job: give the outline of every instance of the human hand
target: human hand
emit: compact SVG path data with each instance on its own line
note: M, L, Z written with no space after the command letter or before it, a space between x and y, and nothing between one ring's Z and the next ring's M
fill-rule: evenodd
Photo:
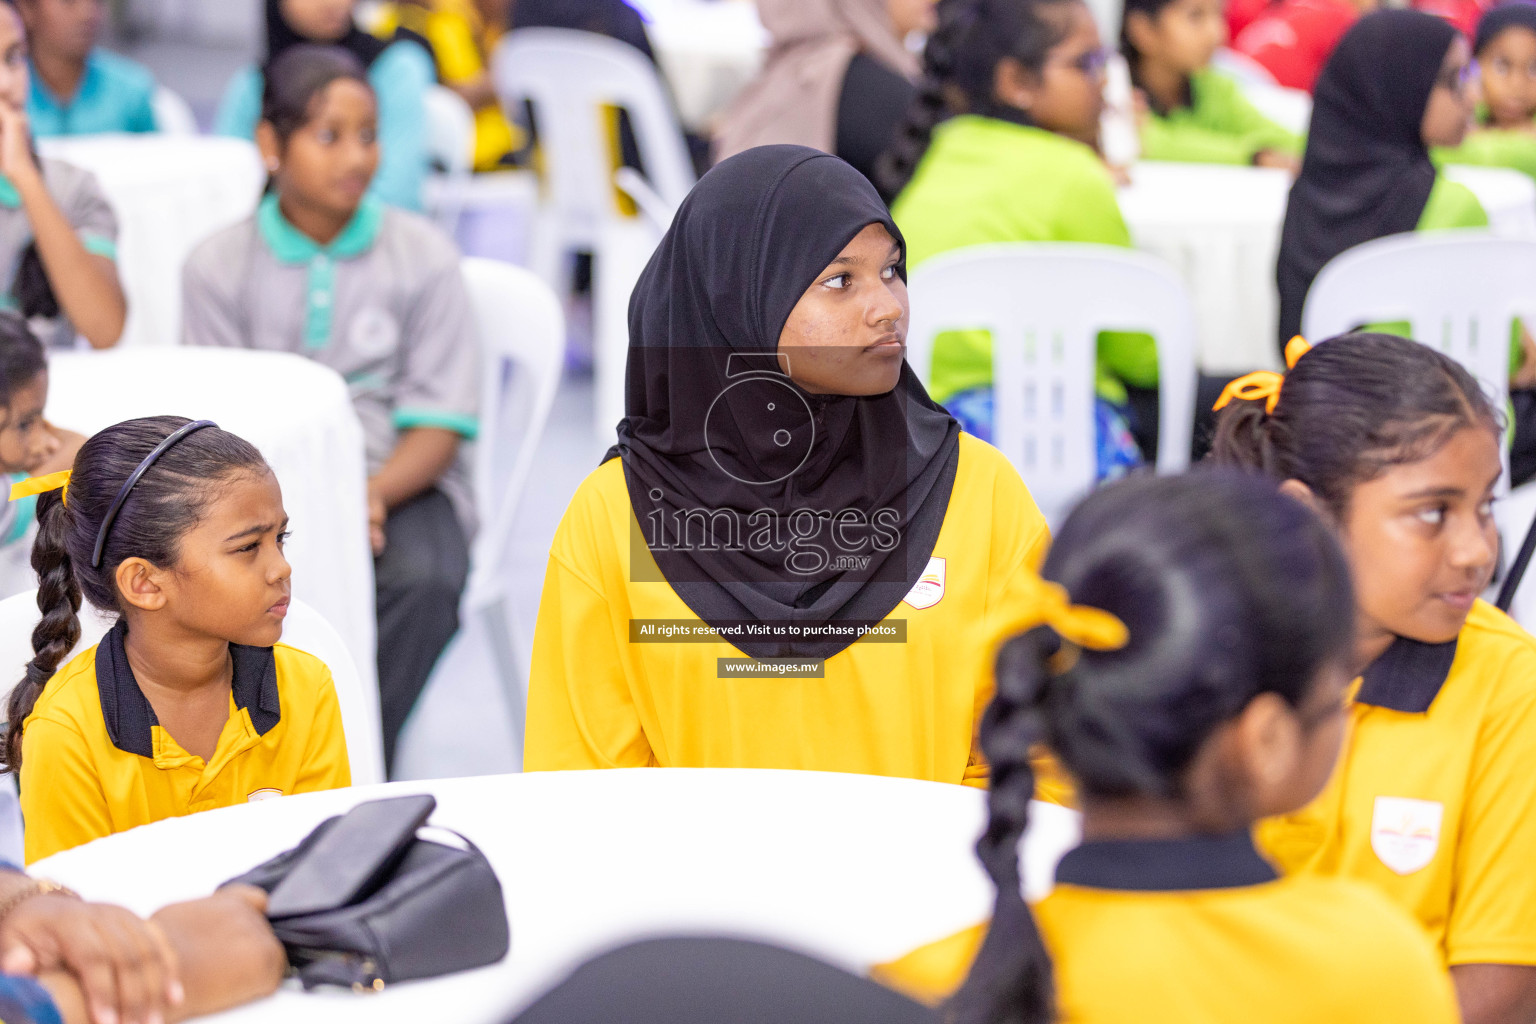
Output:
M1511 378L1511 387L1518 390L1536 387L1536 339L1532 338L1529 330L1522 323L1520 335L1521 355L1520 364Z
M85 902L71 895L50 892L23 900L0 921L0 969L9 974L38 975L52 971L64 971L78 983L93 1024L159 1024L169 1012L185 1000L177 954L160 928L121 907Z
M44 428L50 436L49 446L45 457L31 470L32 475L39 476L61 471L71 469L76 455L86 439L84 435L57 427L45 421Z
M32 151L28 118L24 111L13 108L0 101L0 173L19 187L29 179L38 179L41 173Z
M1260 167L1281 169L1290 173L1293 177L1300 173L1301 165L1300 159L1290 154L1275 150L1266 149L1258 152L1253 159L1253 165Z
M251 886L230 885L205 898L167 906L152 916L151 921L162 929L179 960L186 993L185 1014L190 1016L220 1011L269 995L281 982L287 968L286 954L266 918L267 893Z
M369 537L373 553L376 558L381 555L386 545L385 525L388 513L383 497L370 485L367 494Z

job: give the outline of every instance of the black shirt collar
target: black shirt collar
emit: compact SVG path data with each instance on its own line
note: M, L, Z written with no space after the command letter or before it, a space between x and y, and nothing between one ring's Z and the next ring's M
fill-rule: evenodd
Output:
M1456 655L1458 639L1440 644L1425 643L1399 636L1364 672L1362 682L1355 699L1357 703L1368 704L1407 713L1426 713L1447 679Z
M160 723L129 667L124 645L127 629L125 620L120 619L98 644L95 662L99 697L107 731L115 746L126 752L149 758L154 757L152 728ZM237 706L248 710L252 724L258 734L264 735L280 722L280 707L273 649L230 644L233 667L232 694Z
M1234 888L1270 883L1280 876L1258 852L1247 830L1219 836L1198 836L1168 840L1106 840L1085 842L1065 855L1056 869L1056 883L1092 888L1134 891L1174 891Z

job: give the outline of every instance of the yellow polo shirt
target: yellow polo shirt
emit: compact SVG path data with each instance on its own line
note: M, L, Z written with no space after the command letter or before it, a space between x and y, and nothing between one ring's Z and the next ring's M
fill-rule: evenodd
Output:
M97 646L78 655L51 678L24 725L20 799L25 823L25 857L28 863L92 840L161 819L288 794L350 786L350 768L340 712L329 668L316 657L283 644L264 649L231 644L234 672L229 717L210 762L187 752L162 728L134 678L124 650L125 625L120 621Z
M1347 877L1367 883L1413 914L1432 935L1444 964L1493 963L1536 965L1536 678L1536 640L1506 615L1479 600L1456 640L1438 646L1400 639L1366 670L1355 694L1344 754L1327 788L1313 803L1293 814L1263 822L1257 830L1259 842L1284 870Z
M1440 967L1427 938L1408 916L1368 887L1348 880L1306 876L1279 878L1245 834L1177 840L1089 842L1068 853L1058 867L1055 890L1033 909L1053 966L1060 1021L1088 1024L1369 1024L1457 1024L1459 1015L1449 977ZM982 923L873 970L877 980L932 1005L950 997L965 980L988 928Z
M985 786L987 768L976 743L976 724L992 694L992 672L982 656L987 644L967 640L1002 630L1033 602L1049 528L1018 474L997 449L963 433L950 501L926 573L884 624L904 622L905 643L857 641L825 661L823 678L728 678L718 662L744 655L727 642L631 642L631 620L694 619L694 614L666 581L631 582L631 529L638 529L620 460L610 460L590 475L577 491L553 539L534 640L526 736L525 771L617 767L744 767L841 771Z

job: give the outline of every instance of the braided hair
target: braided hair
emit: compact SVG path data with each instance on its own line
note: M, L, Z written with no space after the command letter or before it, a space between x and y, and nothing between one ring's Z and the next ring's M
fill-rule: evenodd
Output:
M1134 797L1183 798L1187 770L1216 728L1239 715L1258 694L1274 692L1294 708L1306 701L1323 667L1348 657L1353 641L1353 598L1344 556L1326 526L1302 504L1280 494L1275 484L1255 475L1205 471L1177 477L1137 477L1097 491L1073 511L1053 545L1042 574L1065 587L1074 602L1108 611L1127 625L1130 641L1118 651L1067 650L1050 627L1036 628L1008 641L998 654L995 698L981 721L981 744L992 770L988 823L976 851L998 889L992 924L965 984L945 1009L952 1024L1043 1024L1054 1017L1050 959L1022 893L1018 846L1027 826L1035 781L1029 758L1041 743L1048 746L1074 778L1085 801Z
M32 634L33 657L9 699L5 758L8 771L19 770L22 753L22 728L49 680L80 638L79 610L84 597L100 609L122 613L115 573L122 561L134 556L166 568L178 564L180 539L200 522L230 479L242 473L264 474L271 471L255 447L234 434L212 427L195 431L163 453L133 487L110 527L99 566L91 561L102 522L126 480L161 442L190 421L182 417L160 416L126 421L107 428L88 439L75 457L66 500L60 490L40 494L37 509L39 528L30 559L39 581L37 601L42 617Z
M940 0L937 6L937 26L925 45L922 75L904 119L898 124L888 145L874 166L875 185L889 204L910 181L928 147L935 127L953 115L971 113L1029 125L1026 112L997 100L993 90L997 67L1005 58L1017 61L1026 71L1041 73L1050 50L1065 39L1069 29L1064 19L1050 16L1053 9L1082 0Z
M1459 363L1425 344L1391 335L1358 332L1319 344L1300 358L1286 376L1274 412L1269 412L1264 401L1234 401L1219 413L1209 459L1215 463L1259 472L1280 480L1295 479L1307 485L1338 522L1343 520L1353 488L1392 467L1428 458L1463 427L1481 425L1502 437L1502 418L1472 375Z

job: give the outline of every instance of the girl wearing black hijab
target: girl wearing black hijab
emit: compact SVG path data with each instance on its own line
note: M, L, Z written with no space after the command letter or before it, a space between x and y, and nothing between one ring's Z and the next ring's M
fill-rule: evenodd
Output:
M1303 305L1314 278L1328 261L1351 247L1392 234L1421 230L1487 226L1487 215L1470 190L1437 174L1427 147L1459 145L1469 127L1473 108L1473 67L1469 45L1453 26L1437 17L1412 10L1382 10L1361 18L1341 40L1316 83L1312 117L1302 169L1290 192L1277 270L1280 299L1279 346L1300 332Z
M216 134L253 139L262 107L266 69L277 55L302 42L340 46L353 54L368 70L369 80L378 98L381 159L370 193L386 203L418 212L422 207L422 186L429 168L427 118L424 99L427 90L437 79L432 57L417 43L404 39L386 43L360 30L352 19L357 0L265 0L266 47L261 64L239 71L227 87L215 123Z
M801 146L769 146L746 151L711 170L692 191L633 291L626 415L608 459L580 487L553 541L534 644L525 759L526 770L663 765L833 770L985 785L986 767L972 740L991 687L968 629L997 630L1040 597L1034 570L1049 538L1044 521L1015 470L996 450L968 435L929 398L903 358L908 317L902 236L870 183L842 160Z

